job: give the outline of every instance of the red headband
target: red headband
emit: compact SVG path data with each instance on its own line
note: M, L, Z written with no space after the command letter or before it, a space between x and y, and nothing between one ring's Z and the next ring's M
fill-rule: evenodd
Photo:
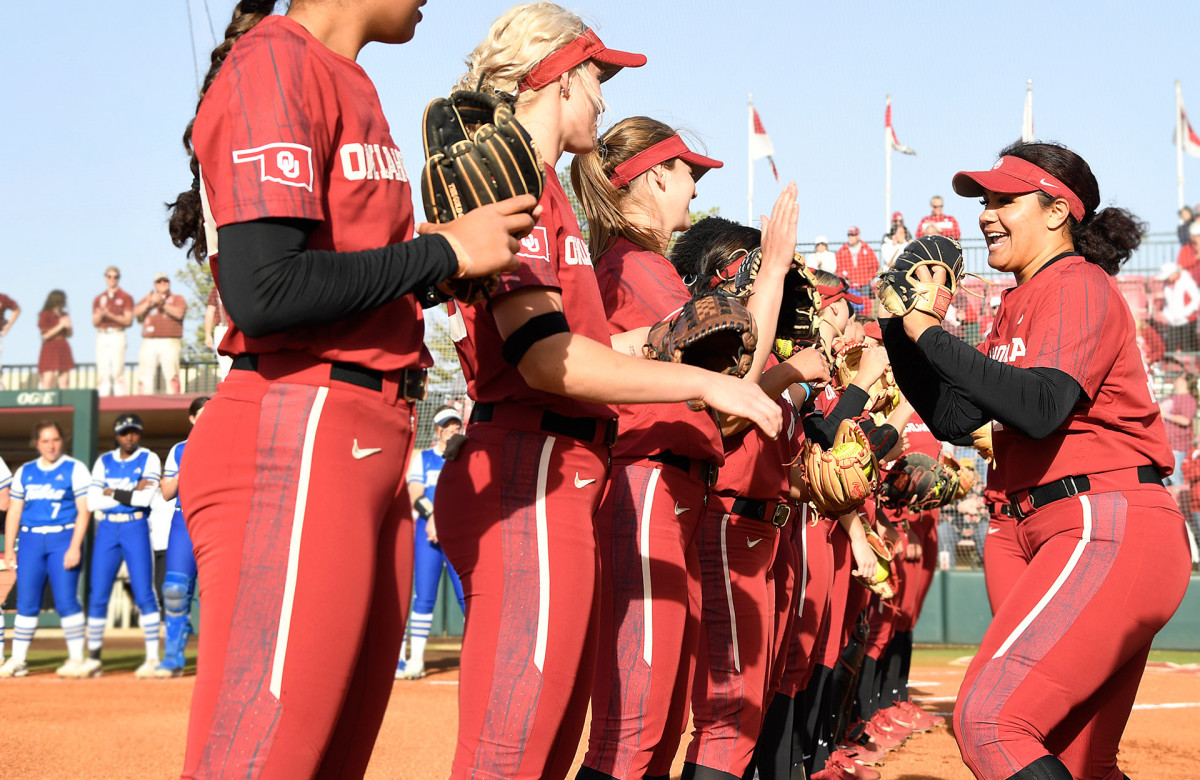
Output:
M844 299L851 303L859 305L863 304L865 300L862 296L849 292L848 288L841 286L831 286L817 285L817 289L821 296L821 304L820 309L823 310L837 301Z
M599 81L604 82L623 67L641 67L648 59L643 55L607 48L591 28L586 28L578 36L541 60L519 83L518 91L537 90L543 88L571 69L589 60L594 60L601 65L602 71Z
M609 180L615 188L625 187L634 179L657 164L676 158L682 159L694 168L702 169L693 177L697 179L710 169L723 167L723 162L707 157L691 151L680 136L676 134L645 149L617 166Z
M1014 156L1004 156L997 161L990 170L978 172L959 172L953 177L952 186L957 194L967 197L983 196L985 190L1009 194L1024 194L1041 190L1056 198L1061 197L1068 202L1071 216L1081 222L1087 210L1079 197L1069 188L1055 177L1031 162Z

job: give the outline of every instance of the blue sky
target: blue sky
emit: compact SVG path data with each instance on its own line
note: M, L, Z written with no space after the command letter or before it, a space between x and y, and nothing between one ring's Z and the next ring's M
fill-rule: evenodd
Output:
M727 166L704 177L694 206L744 221L747 207L746 100L753 93L783 179L798 181L801 241L824 232L836 244L853 223L874 243L885 228L883 118L885 94L892 94L896 133L919 157L894 155L892 204L914 228L936 192L972 236L978 204L953 195L948 182L956 170L989 166L1000 148L1019 135L1026 78L1034 79L1036 135L1066 143L1087 158L1098 176L1104 201L1132 209L1159 233L1175 226L1174 80L1182 79L1185 100L1200 127L1200 15L1163 2L847 3L595 0L577 9L609 45L648 54L648 66L621 73L605 85L609 121L642 113L685 128ZM81 363L94 357L89 300L103 288L103 267L120 265L123 285L137 299L149 291L154 271L179 269L186 260L168 241L162 204L191 182L179 138L194 109L196 77L188 26L189 0L61 4L0 3L0 24L7 34L0 56L5 121L0 124L0 236L0 289L20 301L25 313L4 344L5 364L37 362L36 314L51 287L64 288L77 325L72 347ZM426 101L447 91L462 71L462 59L509 3L492 0L429 0L415 41L402 46L371 45L359 59L375 81L411 175L421 166L420 117ZM203 0L189 1L197 53L205 64L213 42ZM755 170L756 212L767 212L779 188L762 160ZM1185 159L1187 202L1200 202L1200 158ZM234 4L230 0L207 0L213 27L220 36Z

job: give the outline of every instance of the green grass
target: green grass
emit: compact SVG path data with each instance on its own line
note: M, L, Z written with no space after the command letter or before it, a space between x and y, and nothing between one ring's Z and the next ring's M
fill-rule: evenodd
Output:
M103 649L101 656L104 672L127 672L131 673L137 669L145 659L144 648L123 648ZM31 649L27 657L30 672L48 671L53 672L67 660L65 646L58 649ZM194 641L185 653L188 663L186 674L194 674L196 657Z

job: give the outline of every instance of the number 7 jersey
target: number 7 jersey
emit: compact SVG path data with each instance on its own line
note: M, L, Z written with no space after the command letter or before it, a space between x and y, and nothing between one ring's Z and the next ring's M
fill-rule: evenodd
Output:
M12 479L10 494L11 498L24 501L20 524L27 527L68 524L77 521L76 499L86 495L92 477L84 464L69 456L63 456L48 469L41 467L41 458L21 465Z
M993 445L997 464L989 475L989 486L1009 493L1076 475L1086 475L1153 464L1164 474L1170 473L1174 460L1136 341L1134 319L1114 280L1103 269L1075 253L1051 261L1024 284L1005 292L991 332L982 349L991 358L1020 368L1051 367L1072 376L1085 393L1058 429L1038 441L993 422Z

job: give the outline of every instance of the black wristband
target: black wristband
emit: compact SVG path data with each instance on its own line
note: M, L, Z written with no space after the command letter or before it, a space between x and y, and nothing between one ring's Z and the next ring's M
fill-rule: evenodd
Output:
M114 500L121 504L132 507L133 505L133 491L124 489L114 489L113 496Z
M423 519L427 519L433 515L433 505L431 500L426 496L422 496L417 498L414 503L414 507L418 514Z
M543 339L561 332L570 332L570 327L563 312L553 311L531 317L505 339L502 348L502 356L504 360L515 367L534 344Z

